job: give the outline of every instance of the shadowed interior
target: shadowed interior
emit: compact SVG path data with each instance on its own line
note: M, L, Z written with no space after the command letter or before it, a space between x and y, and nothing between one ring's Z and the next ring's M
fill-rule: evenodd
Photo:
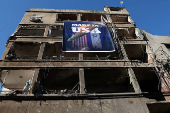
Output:
M139 60L146 63L148 62L148 56L146 52L146 45L132 44L134 45L124 45L124 47L126 51L127 55L130 60Z
M113 68L111 69L86 69L84 70L85 80L86 87L87 93L112 93L129 92L134 92L132 85L131 85L129 80L129 76L128 76L125 68Z
M77 86L75 89L73 89L75 85L79 82L79 70L77 69L45 69L47 70L41 69L39 74L40 78L41 84L42 85L44 89L51 90L56 90L56 93L61 93L61 90L65 90L66 89L71 91L72 89L75 90L76 90Z

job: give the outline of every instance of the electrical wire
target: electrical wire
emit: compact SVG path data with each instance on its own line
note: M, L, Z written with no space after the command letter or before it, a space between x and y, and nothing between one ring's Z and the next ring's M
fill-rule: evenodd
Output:
M170 80L168 80L168 77L165 77L161 75L161 72L157 68L153 62L154 66L155 66L155 74L156 74L159 80L158 89L159 90L159 85L160 85L160 83L163 83L167 90L170 91L170 86L169 83L170 83ZM159 47L155 52L153 52L153 50L151 49L151 46L147 43L147 45L150 48L151 52L152 52L154 53L157 52L158 50L160 50L161 47L161 53L162 51L164 52L162 46ZM164 54L169 59L169 55L165 51L166 55ZM155 59L151 56L151 59L153 59L155 61ZM146 53L143 49L141 50ZM143 34L145 34L144 36L146 36L146 34L144 33ZM141 48L142 48L142 44L141 44ZM168 57L166 55L168 55ZM164 70L164 69L161 69ZM163 65L161 64L163 66ZM152 53L151 53L152 54ZM153 69L154 69L154 68ZM168 83L167 83L168 82Z
M6 25L0 29L0 32L10 25L14 23L19 17L17 17L12 21L10 22Z

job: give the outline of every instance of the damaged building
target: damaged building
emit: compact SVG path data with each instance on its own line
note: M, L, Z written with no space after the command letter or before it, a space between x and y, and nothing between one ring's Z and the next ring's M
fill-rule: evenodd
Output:
M1 113L19 112L36 112L51 113L49 112L63 113L67 112L72 113L125 113L134 113L138 112L143 113L170 113L170 78L169 74L170 70L169 66L170 42L170 37L166 36L158 36L150 34L143 30L139 30L135 23L128 12L125 7L111 7L105 6L102 11L78 10L45 9L31 9L25 12L25 14L22 20L19 24L16 30L8 39L6 45L6 49L0 61L0 81L3 87L0 96L0 105ZM115 51L105 52L63 52L62 50L64 21L78 21L101 22L102 18L102 17L108 20L105 24L106 24L112 38L115 49Z

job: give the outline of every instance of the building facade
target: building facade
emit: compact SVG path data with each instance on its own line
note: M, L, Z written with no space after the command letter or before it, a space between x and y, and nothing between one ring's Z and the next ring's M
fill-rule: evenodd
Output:
M109 7L105 6L102 11L71 10L49 9L31 9L26 12L22 20L13 34L9 38L6 44L6 49L1 59L0 65L1 71L1 83L4 87L0 96L1 101L0 104L1 111L5 113L12 112L54 112L59 113L63 112L80 113L97 113L110 113L114 112L129 113L168 112L170 111L169 94L170 87L169 68L169 37L158 36L154 36L144 31L140 31L128 12L124 7ZM83 21L102 22L101 17L103 17L109 21L105 23L112 37L116 51L112 52L62 52L63 31L64 21Z

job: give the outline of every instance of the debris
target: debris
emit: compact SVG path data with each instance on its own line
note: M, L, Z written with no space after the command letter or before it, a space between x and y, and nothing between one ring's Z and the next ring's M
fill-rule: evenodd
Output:
M25 87L24 85L23 94L29 94L30 88L32 81L31 79L27 81Z
M62 94L66 94L68 90L66 89L62 90L61 91Z
M59 57L55 56L52 56L53 59L57 59Z
M5 58L10 59L15 58L15 55L11 54L9 54L5 56L7 57Z
M8 94L13 91L8 89L4 87L3 87L1 92L0 93L1 94Z
M110 22L101 15L101 22L108 23Z
M100 60L98 56L96 54L97 60Z
M135 28L135 33L138 38L143 40L144 38L144 37L141 32L138 28Z
M32 22L37 22L41 21L42 17L43 16L31 16L29 20Z
M64 57L64 53L61 53L60 55L60 59L63 59Z

